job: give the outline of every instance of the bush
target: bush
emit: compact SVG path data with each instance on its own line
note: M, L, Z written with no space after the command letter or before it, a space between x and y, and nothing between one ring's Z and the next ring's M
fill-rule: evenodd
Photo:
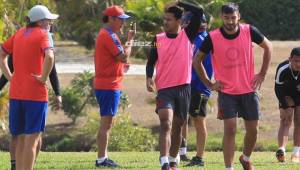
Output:
M153 135L149 129L147 129L135 126L132 122L129 114L122 113L115 118L115 124L112 129L110 136L108 148L109 151L137 151L141 152L146 151L154 151L157 144L157 137ZM57 133L57 131L49 132L44 137L43 150L48 151L54 152L77 151L77 152L84 151L96 151L97 149L96 137L98 132L99 124L99 116L97 112L93 114L88 114L89 118L84 127L78 130L70 132L70 131L67 132Z
M296 18L300 18L300 5L299 1L291 0L284 0L286 1L278 0L263 0L265 1L259 0L242 0L240 4L240 9L242 18L247 22L252 24L261 30L267 37L271 39L286 40L295 40L300 38L300 20Z
M75 141L74 138L71 137L66 135L65 137L64 137L60 140L55 142L55 143L48 145L47 146L45 150L48 151L54 152L58 151L62 152L60 151L69 151L73 150L75 145Z
M90 106L97 106L96 98L94 96L94 91L92 86L93 74L90 72L86 72L78 74L77 74L73 80L72 78L71 85L61 90L61 95L63 99L62 104L62 108L64 112L67 116L73 120L73 123L75 123L77 118L81 116L85 116ZM48 93L50 94L50 99L49 103L52 108L56 105L55 96L52 90Z
M3 90L0 94L0 133L1 131L6 132L8 132L8 107L9 101L8 92L7 90Z
M138 127L134 125L133 124L131 120L130 114L126 113L128 114L121 114L116 118L114 127L113 127L109 141L109 150L112 151L154 151L157 144L157 138L153 135L149 129Z

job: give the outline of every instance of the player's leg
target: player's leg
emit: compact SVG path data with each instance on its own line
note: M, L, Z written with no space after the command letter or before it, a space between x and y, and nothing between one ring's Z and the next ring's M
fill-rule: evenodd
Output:
M294 131L293 135L294 139L294 147L293 152L291 158L292 162L298 163L299 162L300 152L300 106L296 106L295 108L294 117Z
M277 141L278 139L278 149L276 152L276 157L279 162L284 162L285 160L285 148L288 142L289 130L292 123L294 108L285 108L287 109L280 108L280 123L279 127Z
M199 92L193 94L193 90L192 93L190 109L190 112L189 112L194 123L194 126L196 130L196 141L197 147L196 157L195 155L187 166L204 166L204 153L207 135L206 123L205 118L207 114L207 109L206 109L208 101L208 97L199 93Z
M113 125L113 120L117 113L118 109L118 105L120 100L121 92L120 90L96 90L95 93L100 109L100 113L101 117L100 121L100 125L97 136L98 156L96 163L95 162L96 167L108 167L115 168L119 166L118 164L108 158L108 152L107 150L110 131Z

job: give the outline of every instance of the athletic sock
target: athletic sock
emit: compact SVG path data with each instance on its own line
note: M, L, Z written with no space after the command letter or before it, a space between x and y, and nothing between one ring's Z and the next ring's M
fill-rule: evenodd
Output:
M186 155L187 151L187 141L183 136L182 138L181 143L179 151L179 155Z
M233 167L229 167L227 168L225 169L227 170L234 170Z
M176 158L169 156L169 162L176 162Z
M251 158L243 154L243 160L249 162L250 159Z
M165 163L169 163L169 159L168 156L163 156L161 157L160 158L160 163L162 167Z
M105 157L98 158L97 160L96 160L99 165L101 163L104 162L105 159L107 159L106 155Z
M295 156L299 156L300 152L299 154L300 150L300 147L298 146L294 146L293 153Z
M187 151L187 147L181 147L179 150L179 155L186 155Z

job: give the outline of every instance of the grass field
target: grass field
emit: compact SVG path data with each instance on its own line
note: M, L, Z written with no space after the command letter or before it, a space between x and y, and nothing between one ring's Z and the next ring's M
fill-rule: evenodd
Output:
M94 166L94 161L96 153L92 152L88 152L60 153L42 152L37 160L36 169L37 170L83 170L96 169ZM114 152L110 153L110 157L118 162L122 167L118 169L135 170L156 170L160 169L158 161L159 152ZM255 170L300 170L300 164L292 164L289 159L286 163L278 163L274 157L274 153L270 152L255 152L251 158L254 162ZM180 169L187 170L199 169L212 170L220 170L225 169L223 163L223 156L221 152L207 152L206 155L206 164L205 168L193 167L184 167L185 163L180 163ZM0 169L3 170L9 169L9 154L6 152L0 152ZM238 161L238 158L241 153L236 153L235 162L234 166L235 170L242 170L242 168ZM190 153L191 155L195 153Z
M257 144L257 148L261 150L277 150L276 138L279 122L279 117L278 104L274 92L274 78L275 70L278 64L289 56L290 51L292 47L299 46L299 41L289 42L285 42L273 41L274 49L274 53L268 74L260 92L262 117L260 123L259 134ZM155 106L153 102L155 98L155 94L146 92L145 81L145 76L126 76L124 80L124 87L123 91L128 95L132 105L127 111L131 113L133 122L137 125L143 127L150 128L157 134L159 122L158 118L154 111ZM50 153L44 152L38 157L36 170L53 169L58 170L63 169L76 170L94 169L94 161L96 154L92 152L88 153ZM112 159L116 159L123 167L122 169L138 170L139 169L160 169L158 162L158 152L152 152L139 153L135 152L116 152L110 154ZM275 159L273 152L255 152L252 158L253 159L256 170L300 170L300 164L293 164L289 161L284 164L279 164ZM217 146L221 146L222 135L223 131L223 123L215 118L217 110L216 103L216 93L212 97L212 109L210 113L207 117L207 126L209 135L206 148L208 150ZM46 132L56 130L58 133L66 130L60 128L66 123L72 121L64 115L62 110L55 114L50 110L47 122L48 126ZM206 156L206 165L205 170L222 170L224 169L222 152L209 152ZM9 157L8 153L0 152L0 170L5 170L9 169ZM62 87L68 87L70 81L74 76L74 74L60 74L59 77ZM240 149L244 133L244 128L243 121L239 119L238 126L240 132L237 136L237 148ZM195 150L195 130L191 127L188 141L189 149ZM256 65L256 69L259 69L262 61L262 51L255 46ZM69 134L77 132L78 129L85 125L85 116L77 122L76 126L72 127L66 126L67 130L71 128L73 131ZM238 161L238 152L235 159L235 169L238 170L242 169ZM187 168L180 164L181 169L200 169L198 168ZM98 108L91 108L90 112L98 112ZM292 147L290 139L288 150L290 151ZM81 60L87 60L87 56ZM60 60L68 59L70 59L65 57ZM292 127L290 133L292 138ZM4 145L8 146L7 141ZM291 156L288 153L288 158ZM267 149L260 149L263 147Z

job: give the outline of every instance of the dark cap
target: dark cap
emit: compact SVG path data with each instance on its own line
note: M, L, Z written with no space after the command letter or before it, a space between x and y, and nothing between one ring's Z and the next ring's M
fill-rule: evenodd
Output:
M290 55L291 57L296 56L300 56L300 47L295 47L297 48L293 48Z

